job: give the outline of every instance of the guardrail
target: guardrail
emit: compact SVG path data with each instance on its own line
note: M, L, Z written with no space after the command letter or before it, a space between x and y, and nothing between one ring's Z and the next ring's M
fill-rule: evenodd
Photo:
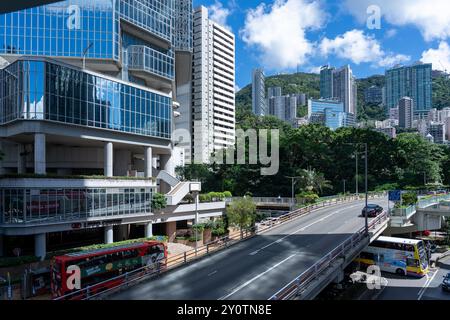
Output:
M311 205L300 208L289 213L273 219L269 225L261 225L235 232L199 247L171 257L167 258L166 264L154 272L146 266L124 274L73 292L64 296L53 299L55 300L61 300L79 297L84 300L99 298L105 295L131 286L137 283L151 278L173 269L191 262L212 253L228 247L240 241L245 240L279 226L287 222L308 214L313 211L326 207L362 199L361 196L352 195L354 196L339 197ZM104 286L110 282L117 282L118 284L112 288L98 290L97 288ZM381 193L370 195L371 199L386 195Z
M326 269L339 259L351 251L365 239L367 238L365 231L365 227L364 227L354 234L309 268L272 296L268 300L288 300L296 296L301 292L305 290L310 283L314 280ZM389 217L387 212L385 212L369 223L369 232L382 222L386 221Z

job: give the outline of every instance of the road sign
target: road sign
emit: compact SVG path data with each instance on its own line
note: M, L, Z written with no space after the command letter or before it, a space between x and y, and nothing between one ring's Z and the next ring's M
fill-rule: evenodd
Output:
M389 201L401 201L401 190L392 190L394 191L389 191Z

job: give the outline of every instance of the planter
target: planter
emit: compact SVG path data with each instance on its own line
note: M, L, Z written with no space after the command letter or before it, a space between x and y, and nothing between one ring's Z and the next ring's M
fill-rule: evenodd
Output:
M177 243L181 244L186 245L189 243L189 240L185 239L175 239L174 242Z
M203 243L205 244L211 242L212 236L212 230L210 229L205 229L203 232Z

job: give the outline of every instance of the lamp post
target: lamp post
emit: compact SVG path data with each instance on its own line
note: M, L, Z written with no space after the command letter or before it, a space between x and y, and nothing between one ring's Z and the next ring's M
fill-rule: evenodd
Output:
M368 201L368 147L367 143L345 143L348 145L354 145L358 146L360 145L364 145L365 149L364 148L365 168L365 219L365 232L367 236L369 234L368 223L368 215L367 211ZM358 180L358 151L356 149L355 153L356 163L356 179ZM358 181L357 182L356 186L357 190L357 195L358 193Z
M346 179L343 179L343 193L345 197L346 191Z
M83 50L83 69L85 69L85 65L86 55L89 49L92 47L93 43L91 41L88 46Z
M285 177L291 179L291 200L292 206L294 205L294 201L295 197L294 193L295 193L294 189L295 183L296 181L294 180L301 178L300 176L290 177L291 176L287 176Z

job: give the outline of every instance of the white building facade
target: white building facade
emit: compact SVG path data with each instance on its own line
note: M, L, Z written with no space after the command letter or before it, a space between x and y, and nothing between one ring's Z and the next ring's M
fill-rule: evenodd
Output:
M192 157L195 163L209 163L211 155L217 150L234 146L235 140L235 37L233 33L209 19L207 8L202 6L194 11L194 26L193 30L194 38L192 95L193 99L192 120Z

